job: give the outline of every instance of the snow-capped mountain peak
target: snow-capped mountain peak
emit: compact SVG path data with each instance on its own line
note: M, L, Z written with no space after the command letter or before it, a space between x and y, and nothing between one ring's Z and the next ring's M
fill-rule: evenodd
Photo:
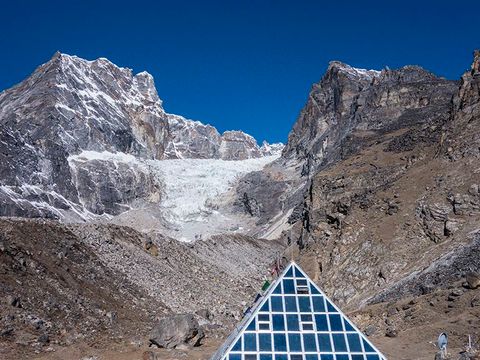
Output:
M59 216L55 206L71 209L73 203L95 214L117 214L128 208L130 202L141 197L158 199L159 184L151 173L143 167L124 163L113 162L106 159L96 159L72 162L72 156L87 152L127 154L140 160L151 159L159 160L176 158L239 160L262 157L270 154L263 151L254 138L240 131L220 133L212 126L167 113L158 94L153 77L145 71L134 75L131 69L118 67L106 58L90 60L57 52L49 61L39 67L26 79L17 85L0 93L0 152L13 155L0 163L0 173L4 175L0 180L0 200L7 205L1 208L1 215ZM36 189L34 195L21 189ZM25 200L25 196L35 201Z

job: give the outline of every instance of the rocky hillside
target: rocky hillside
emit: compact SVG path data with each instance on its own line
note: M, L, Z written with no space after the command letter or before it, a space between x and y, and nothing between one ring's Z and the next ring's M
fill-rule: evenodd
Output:
M0 93L0 184L1 216L42 217L76 221L91 219L98 215L106 217L124 212L133 201L140 198L148 202L159 202L162 184L146 167L102 161L72 162L71 157L86 151L112 154L119 153L141 159L204 158L231 160L257 158L274 154L281 150L281 144L259 146L254 138L240 131L230 131L220 134L214 127L166 113L156 90L152 76L145 71L134 75L130 69L118 67L104 58L90 61L56 52L51 60L41 66L28 78L16 86Z
M149 236L127 227L87 224L64 225L50 220L2 219L0 223L0 278L2 283L0 294L0 358L5 359L31 358L36 353L83 342L109 348L114 344L146 344L147 334L159 317L174 313L194 313L211 338L223 334L239 320L243 310L253 299L268 272L268 266L282 248L278 242L256 240L243 236L222 236L192 244L185 244L156 234Z
M313 86L306 105L292 131L282 157L266 171L248 175L242 185L247 198L260 209L256 215L259 223L263 222L262 210L268 209L275 193L279 201L269 213L291 214L280 223L268 224L281 229L284 242L293 244L287 249L331 297L349 311L364 307L373 309L369 316L357 318L359 323L381 329L377 336L399 336L398 342L426 351L410 355L416 358L434 358L426 352L428 342L443 330L452 329L452 340L460 350L468 334L478 337L478 322L471 321L477 293L468 293L466 307L458 307L455 299L465 291L462 286L467 274L480 271L478 260L478 236L480 229L480 171L478 167L480 130L480 54L477 50L471 69L464 74L460 82L441 79L418 67L408 66L398 70L364 71L336 62L331 63L320 83ZM280 164L288 165L304 178L303 183L287 177L273 177ZM256 177L261 184L272 178L267 188L269 193L256 190L248 184ZM399 348L394 341L385 341L388 345L384 353L398 359ZM292 194L290 183L303 185L301 200L298 193ZM420 295L424 301L418 305L404 303ZM456 315L447 321L441 317L457 308ZM420 335L417 330L422 322L429 322ZM392 316L399 308L401 315ZM431 313L430 319L420 315Z

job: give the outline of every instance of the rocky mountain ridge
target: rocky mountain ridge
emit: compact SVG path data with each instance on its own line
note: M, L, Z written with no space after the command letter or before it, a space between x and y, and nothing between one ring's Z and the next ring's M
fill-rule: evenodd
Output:
M478 253L478 233L480 229L480 173L478 169L479 149L480 52L476 51L471 69L465 72L460 82L441 79L417 67L409 67L356 78L354 84L349 76L330 66L325 77L314 89L292 132L284 153L286 159L297 158L303 174L307 177L302 205L290 218L291 227L282 234L292 243L287 253L294 252L300 263L330 296L347 309L386 307L380 316L373 314L369 324L382 329L387 336L399 336L398 343L408 343L410 347L420 349L438 332L451 330L451 342L459 349L465 349L465 340L470 333L478 343L478 321L472 321L476 312L475 301L457 310L455 321L444 315L457 308L455 294L468 294L463 285L470 274L479 274ZM419 298L433 299L416 307L415 315L406 312L404 317L388 318L399 309L398 302L405 310ZM448 300L444 308L439 296ZM418 335L419 327L425 328L425 333ZM469 296L476 298L479 294L473 291ZM399 354L387 351L394 359ZM346 124L347 130L340 126L336 129L337 124ZM428 355L411 354L423 359Z
M155 175L142 166L99 161L77 163L73 172L71 158L85 151L125 154L142 160L188 158L239 160L268 156L280 152L282 145L265 143L260 147L253 137L240 131L230 131L220 134L214 127L165 112L150 74L143 72L134 75L130 69L118 67L104 58L90 61L57 52L51 60L41 66L27 79L12 88L0 93L0 198L3 205L0 210L1 216L45 217L68 220L86 220L99 216L108 217L125 211L135 199L143 198L147 201L159 201L162 185ZM86 198L85 193L94 195Z

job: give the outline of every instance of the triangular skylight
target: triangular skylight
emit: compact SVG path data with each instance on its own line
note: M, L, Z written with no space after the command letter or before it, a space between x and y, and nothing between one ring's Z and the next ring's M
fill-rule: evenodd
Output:
M245 317L242 321L211 360L386 360L385 356L366 338L296 264L292 261L268 290L266 294Z

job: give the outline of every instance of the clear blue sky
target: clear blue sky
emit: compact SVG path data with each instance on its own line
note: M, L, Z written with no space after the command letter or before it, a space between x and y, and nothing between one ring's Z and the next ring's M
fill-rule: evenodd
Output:
M56 50L88 59L106 57L118 65L132 68L136 73L145 70L154 75L157 89L167 111L212 124L220 130L241 129L255 136L257 140L284 141L307 97L311 85L320 79L330 60L340 60L357 67L379 69L387 65L393 68L408 64L418 64L442 76L456 80L470 64L474 48L480 48L480 9L478 1L427 1L415 0L365 2L359 1L227 1L134 1L130 2L91 0L35 1L10 0L2 2L0 14L0 89L5 89L22 80L40 64L48 60Z

